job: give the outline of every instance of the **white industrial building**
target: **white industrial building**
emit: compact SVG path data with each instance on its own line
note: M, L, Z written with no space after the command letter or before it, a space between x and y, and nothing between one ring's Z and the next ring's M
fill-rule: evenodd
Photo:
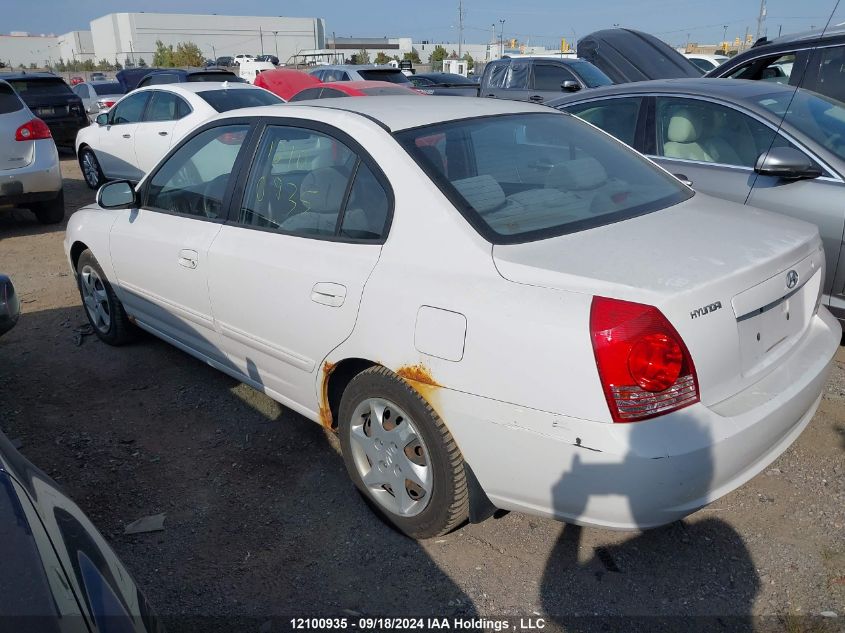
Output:
M58 36L51 34L34 35L29 33L13 32L8 35L0 35L0 61L12 68L36 66L41 67L55 63L58 59L83 61L94 58L94 51L90 31L74 31L64 35Z
M113 13L93 20L90 25L96 58L123 63L127 58L136 63L141 58L151 65L157 39L174 47L181 42L194 42L206 57L212 59L222 56L232 56L242 53L255 55L274 54L283 62L305 49L323 48L325 44L325 24L323 19L311 18L144 13Z

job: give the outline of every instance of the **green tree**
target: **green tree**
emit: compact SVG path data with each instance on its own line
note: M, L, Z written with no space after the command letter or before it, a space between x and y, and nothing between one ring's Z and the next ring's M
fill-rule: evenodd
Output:
M467 62L467 69L468 71L473 69L474 67L474 60L472 56L471 56L469 52L466 52L463 57L463 60Z
M160 67L175 67L174 58L174 51L172 45L166 45L160 40L156 40L156 49L153 58L153 66Z
M353 56L353 63L359 65L370 64L370 57L368 53L365 49L361 49L358 53Z
M96 70L96 65L92 59L87 59L80 65L78 61L74 61L74 68L73 70L77 71L82 70L90 72Z
M128 68L132 67L133 65L131 60L129 56L126 56L124 62L123 67Z
M408 61L408 60L412 62L417 64L422 63L418 52L416 48L412 48L412 52L403 54L403 60Z
M181 67L199 67L204 65L205 59L199 47L194 42L181 42L177 44L175 52L173 55L173 65Z
M143 68L147 67L147 64L144 58L139 58L138 62L137 63L138 67Z
M104 58L97 62L96 66L96 70L102 71L106 71L111 70L111 64Z
M441 45L437 45L430 55L429 58L429 62L432 66L432 70L442 70L442 61L448 57L448 53L446 49Z
M391 58L383 52L380 51L376 56L374 62L377 64L387 64Z
M60 57L57 62L55 66L55 69L59 72L64 72L66 69L66 65L64 60Z
M35 62L31 62L29 66L29 68L34 70L35 69L37 68L37 64Z

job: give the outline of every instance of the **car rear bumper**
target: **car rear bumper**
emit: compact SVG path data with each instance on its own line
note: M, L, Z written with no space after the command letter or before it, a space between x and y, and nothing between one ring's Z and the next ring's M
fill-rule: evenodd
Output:
M0 170L0 206L8 206L50 200L55 198L62 189L62 180L58 153L54 142L49 139L35 141L35 156L31 163L25 167L5 170Z
M512 405L446 389L437 389L425 394L447 424L487 496L499 508L543 515L569 522L618 529L638 529L654 527L680 519L744 484L781 455L808 425L818 406L831 363L841 338L841 328L834 317L823 307L801 340L777 369L748 389L710 408L700 403L656 419L630 424L609 424L571 418Z

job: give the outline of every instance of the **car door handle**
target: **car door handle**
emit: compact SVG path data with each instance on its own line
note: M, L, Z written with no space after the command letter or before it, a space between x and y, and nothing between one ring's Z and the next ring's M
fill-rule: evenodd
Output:
M198 265L198 254L196 251L188 249L182 249L179 253L178 264L186 268L196 269Z
M496 95L494 94L488 94L484 96L487 97L492 98L496 98Z
M130 134L129 134L123 134L122 137L127 139L132 137L131 136Z
M159 131L158 134L160 136L167 136L168 134L168 132L166 131Z
M531 95L529 98L530 101L538 102L542 102L544 99L544 97L540 95Z
M315 302L333 307L340 307L344 303L346 294L346 287L340 284L328 282L318 282L312 287L311 300Z

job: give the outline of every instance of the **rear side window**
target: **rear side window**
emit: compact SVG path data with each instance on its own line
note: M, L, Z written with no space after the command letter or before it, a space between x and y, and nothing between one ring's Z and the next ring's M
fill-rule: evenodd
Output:
M88 99L90 95L87 85L83 84L79 84L72 89L80 98L84 99Z
M392 71L369 69L371 70L360 70L359 74L363 80L383 81L392 83L403 84L410 84L410 80L399 70Z
M508 62L501 62L499 63L493 63L490 72L488 84L488 88L501 88L503 87L509 64Z
M634 147L636 130L642 99L638 97L627 97L579 104L566 108L567 111L605 131L630 146Z
M808 71L802 87L841 101L845 101L845 47L841 46L822 48L816 50L812 65Z
M123 89L120 83L116 82L105 82L101 83L94 83L92 86L97 95L108 95L121 94L123 93Z
M45 96L68 96L73 95L72 89L60 79L21 79L9 80L9 82L20 96L24 98L28 96L36 97Z
M158 90L153 92L145 116L145 121L171 121L179 119L191 110L185 102L178 96L173 93Z
M18 111L23 108L23 104L9 85L0 82L0 114L4 114Z
M511 62L504 84L504 89L520 90L524 90L528 88L528 81L530 69L529 63L525 62Z
M279 97L263 89L221 89L201 92L197 94L218 112L224 112L241 108L274 105L285 103Z

